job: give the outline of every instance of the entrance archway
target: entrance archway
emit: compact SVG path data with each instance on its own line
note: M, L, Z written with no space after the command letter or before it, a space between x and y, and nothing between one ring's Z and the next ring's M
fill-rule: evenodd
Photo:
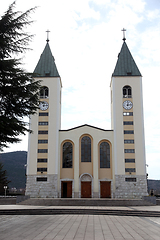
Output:
M91 182L81 182L81 198L91 198Z
M81 193L81 198L91 198L92 196L92 176L90 174L86 173L85 173L81 175L80 178L80 182L81 190L80 195Z

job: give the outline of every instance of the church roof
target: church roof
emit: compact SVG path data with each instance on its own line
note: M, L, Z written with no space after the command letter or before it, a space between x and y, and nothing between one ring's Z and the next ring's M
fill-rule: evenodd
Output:
M72 128L64 130L60 130L58 130L63 132L64 131L64 132L74 130L80 128L87 127L92 128L103 131L114 131L112 130L108 130L96 127L91 125L85 124L83 125L82 125Z
M121 50L118 56L118 60L117 61L116 66L112 75L113 76L142 76L133 58L127 45L125 41L124 42L122 46Z
M39 77L60 77L56 66L54 57L53 56L47 39L47 42L42 54L41 55L37 65L34 71L34 74Z

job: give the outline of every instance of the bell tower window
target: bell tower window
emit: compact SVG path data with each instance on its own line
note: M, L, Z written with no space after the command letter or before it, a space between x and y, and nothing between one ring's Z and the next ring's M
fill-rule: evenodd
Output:
M40 98L48 98L49 96L49 91L48 87L44 86L45 87L41 87L40 92Z
M123 98L132 98L132 90L130 86L124 86L123 89Z

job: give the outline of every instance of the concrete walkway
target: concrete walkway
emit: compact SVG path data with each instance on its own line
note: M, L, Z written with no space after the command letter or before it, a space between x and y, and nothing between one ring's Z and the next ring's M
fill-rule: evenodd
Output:
M146 206L128 206L124 207L118 206L105 206L107 207L101 206L39 206L27 205L15 204L17 205L11 204L13 205L0 205L0 210L3 209L50 209L54 208L61 209L79 209L77 208L84 209L109 209L126 210L132 210L149 211L156 211L160 212L160 205Z
M111 240L129 240L133 239L140 240L151 240L153 239L160 240L160 218L146 217L115 216L105 215L47 215L0 215L0 240L4 239L9 240L43 240L41 239L50 240L52 239L59 240L65 239L68 240L76 239L74 240L93 240L91 239L100 240L104 239ZM160 206L155 206L145 207L100 207L101 210L102 208L109 209L127 209L147 211L160 211ZM36 206L10 205L0 205L0 209L21 209L54 208L52 207ZM88 207L79 207L85 209ZM66 208L64 207L57 207L58 208ZM75 207L69 207L73 209ZM100 208L98 207L92 207L95 208Z

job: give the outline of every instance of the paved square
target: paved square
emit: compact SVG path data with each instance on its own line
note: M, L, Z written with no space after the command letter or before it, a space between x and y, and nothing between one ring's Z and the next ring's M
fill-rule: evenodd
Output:
M99 215L33 215L0 215L0 240L6 239L7 240L43 240L41 239L50 240L52 239L57 240L63 240L61 239L70 240L74 239L77 240L116 240L130 240L134 239L139 240L160 240L160 218L151 218L139 217L121 216Z

